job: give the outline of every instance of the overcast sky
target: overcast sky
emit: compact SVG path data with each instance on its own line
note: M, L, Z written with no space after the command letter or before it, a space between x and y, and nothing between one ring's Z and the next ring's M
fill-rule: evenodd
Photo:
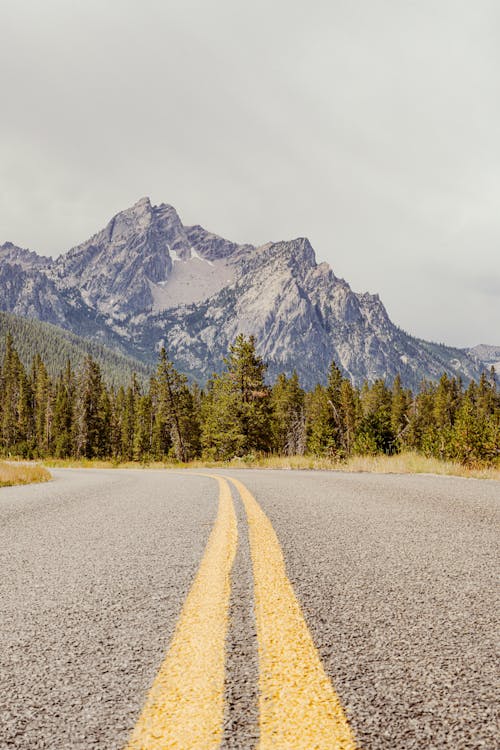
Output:
M256 243L307 235L320 261L324 260L357 291L379 292L394 322L415 335L462 346L500 341L500 5L498 0L379 0L136 0L0 0L0 103L0 239L55 256L97 232L115 213L145 195L176 207L184 223L198 223L232 240Z

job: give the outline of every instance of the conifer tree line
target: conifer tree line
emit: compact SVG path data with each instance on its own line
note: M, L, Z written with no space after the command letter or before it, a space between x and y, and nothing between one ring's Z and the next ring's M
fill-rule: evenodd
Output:
M500 394L493 369L465 387L461 381L444 374L438 383L424 381L416 394L404 388L398 375L390 386L381 379L357 389L332 362L326 382L305 393L295 372L290 378L281 373L272 387L266 383L266 365L256 352L254 339L240 335L230 349L221 374L214 374L203 391L177 371L162 348L155 373L145 388L133 374L128 387L113 388L105 383L98 363L89 355L77 372L70 363L52 380L39 354L34 357L30 370L25 368L8 334L0 372L0 454L25 457L98 458L126 461L176 460L186 462L198 457L223 460L264 454L295 455L311 454L343 459L355 454L391 454L409 450L470 465L498 462L500 455Z

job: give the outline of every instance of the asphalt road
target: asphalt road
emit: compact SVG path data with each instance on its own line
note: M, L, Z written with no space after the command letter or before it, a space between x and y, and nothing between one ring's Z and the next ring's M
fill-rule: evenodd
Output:
M498 719L498 545L500 486L495 482L446 478L273 471L216 471L221 476L237 477L250 491L271 522L283 551L287 574L326 673L341 702L358 746L365 750L495 748L500 746ZM0 748L69 750L125 748L170 645L217 516L219 491L216 481L193 474L143 470L57 470L50 484L0 489ZM259 663L250 548L245 511L237 490L233 489L239 540L232 570L226 650L224 707L220 747L250 749L259 742Z

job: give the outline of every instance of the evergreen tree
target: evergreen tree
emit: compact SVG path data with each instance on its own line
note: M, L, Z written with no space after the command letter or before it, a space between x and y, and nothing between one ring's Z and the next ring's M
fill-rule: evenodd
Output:
M78 380L77 395L75 409L74 437L76 454L86 458L100 457L106 454L105 445L105 436L106 432L105 415L103 407L103 384L99 364L89 355L85 361Z
M134 434L136 423L136 415L138 402L141 394L139 382L135 373L133 373L131 382L126 391L120 421L121 442L120 451L120 456L125 460L132 460L134 456Z
M392 395L383 380L377 379L372 386L364 385L361 396L362 416L358 428L355 447L356 452L369 454L384 453L392 454L395 450L395 436L391 424L392 402Z
M342 429L342 438L343 452L346 457L350 456L354 445L358 423L359 421L361 408L358 391L352 385L348 379L343 379L341 384L340 393L341 410L343 422Z
M456 381L443 374L436 389L434 390L433 395L434 402L433 407L433 416L432 425L427 431L427 447L428 451L432 450L433 454L439 458L444 459L448 457L452 430L461 397Z
M112 393L111 404L112 408L111 421L109 432L110 448L110 455L116 460L122 459L122 432L123 422L126 400L126 395L124 386L120 386L117 391Z
M477 393L477 388L476 384L472 382L465 393L454 424L451 436L452 457L458 460L465 465L472 465L481 457L483 444L484 435L478 414L475 405Z
M394 450L399 451L404 443L404 435L409 423L408 413L411 401L411 394L402 387L400 375L397 375L393 383L391 398L391 415L390 417L391 429L394 436Z
M1 377L1 385L3 394L1 416L1 443L3 452L8 453L14 450L23 439L21 430L19 408L25 401L25 395L21 391L21 384L25 381L26 374L13 343L12 337L9 332L6 338L5 353Z
M226 361L228 378L237 395L237 412L244 440L242 448L246 452L268 450L270 443L270 390L265 384L265 375L267 368L261 357L256 354L255 339L252 335L247 340L241 333L230 348L230 355Z
M307 448L309 452L319 456L330 456L335 455L337 447L334 432L332 428L332 413L329 396L325 387L319 384L308 394L306 400L307 407L306 411L307 443Z
M154 430L156 450L173 452L174 456L180 461L186 462L199 453L200 431L199 416L195 411L192 395L187 384L187 378L176 370L172 362L167 358L166 351L162 348L155 378L156 399L158 414Z
M150 394L146 394L139 397L137 407L134 434L134 459L138 461L145 461L150 458L152 450L152 404Z
M309 395L307 401L307 444L310 451L318 455L336 456L340 457L346 454L346 447L352 437L351 433L347 434L348 424L351 428L353 417L352 410L353 404L348 402L351 395L348 390L347 380L345 386L340 370L333 360L329 369L326 388L318 384ZM351 410L348 414L344 412L344 406Z
M434 455L435 446L436 446L434 422L434 401L435 385L424 380L421 384L419 392L413 397L409 412L409 421L407 429L404 436L404 444L405 448L416 451L420 451L427 455Z
M270 390L265 384L266 366L261 358L256 354L254 337L239 336L231 347L229 357L225 360L226 370L220 375L214 375L210 382L202 412L203 421L202 444L206 454L224 458L269 450L271 443Z
M73 451L73 430L75 387L74 377L70 361L68 360L64 371L59 375L56 386L54 413L55 454L57 457L64 458L71 456Z
M344 455L345 438L344 434L345 422L345 416L343 412L342 391L342 386L343 378L340 370L333 360L329 369L326 389L330 411L330 432L331 436L330 441L330 449L331 453L340 456Z
M40 356L36 354L33 362L31 379L32 383L34 411L35 433L35 440L38 454L42 456L50 454L52 446L52 429L53 413L52 390L50 380L45 365Z
M300 387L298 376L295 370L293 374L289 379L283 374L279 375L272 389L270 402L272 446L273 450L282 455L303 455L306 445L306 432L304 398L304 392Z
M30 380L22 366L19 371L18 380L19 385L17 413L18 411L18 441L15 449L21 458L32 458L36 444L34 424L33 399L33 394Z
M218 460L224 460L243 455L247 452L245 448L246 440L239 417L239 398L238 393L226 372L225 376L213 375L207 385L207 389L201 405L202 430L201 435L201 442L203 453L207 458Z
M101 381L101 391L99 405L99 411L101 423L99 438L99 455L102 457L109 457L111 454L111 438L113 426L113 407L112 396L105 383Z

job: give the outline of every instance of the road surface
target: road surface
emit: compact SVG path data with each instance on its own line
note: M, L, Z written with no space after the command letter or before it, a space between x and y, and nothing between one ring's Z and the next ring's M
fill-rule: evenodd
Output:
M361 748L365 750L499 748L498 705L498 545L500 486L495 482L439 477L272 471L203 471L214 476L153 470L86 470L55 470L53 483L0 489L0 748L65 750L154 750L161 748L298 748Z

